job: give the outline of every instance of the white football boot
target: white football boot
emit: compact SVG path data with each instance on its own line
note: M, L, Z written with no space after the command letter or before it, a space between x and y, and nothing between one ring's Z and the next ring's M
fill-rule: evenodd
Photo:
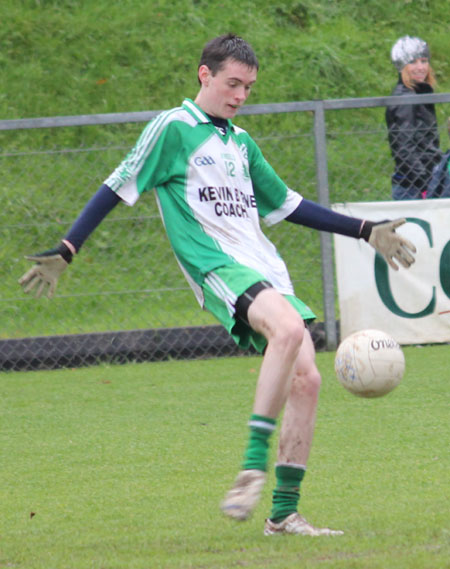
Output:
M334 536L343 535L344 532L339 530L332 530L328 528L317 528L308 523L299 513L293 513L279 523L275 523L268 519L266 520L264 530L264 535L269 536L267 535L285 534L311 536L313 537L322 536Z
M244 521L248 518L258 502L266 479L266 472L254 469L242 470L238 475L232 488L227 494L221 505L221 508L224 514L240 521Z

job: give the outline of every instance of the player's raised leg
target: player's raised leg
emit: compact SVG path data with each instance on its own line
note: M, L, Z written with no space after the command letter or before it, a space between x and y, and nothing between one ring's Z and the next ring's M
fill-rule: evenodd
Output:
M239 520L246 520L257 503L266 478L267 460L270 437L275 428L276 419L283 408L289 393L294 364L298 356L305 330L304 322L298 313L286 299L272 287L260 292L248 308L248 320L252 328L264 336L268 342L258 378L253 410L249 425L250 429L249 442L244 458L242 470L239 474L232 489L227 494L222 504L222 509L226 515Z
M317 406L321 381L320 374L316 366L314 344L307 329L294 367L281 428L275 471L277 483L273 493L272 510L270 518L266 520L264 531L265 535L282 534L293 534L313 536L330 535L339 535L344 532L323 528L317 528L308 523L297 511L300 494L300 486L305 473L314 433Z

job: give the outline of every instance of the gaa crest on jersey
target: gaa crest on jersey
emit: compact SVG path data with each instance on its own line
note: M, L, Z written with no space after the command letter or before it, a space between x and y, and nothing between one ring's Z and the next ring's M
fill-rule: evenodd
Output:
M196 166L208 166L213 165L216 163L213 157L211 156L197 156L194 158L194 162Z

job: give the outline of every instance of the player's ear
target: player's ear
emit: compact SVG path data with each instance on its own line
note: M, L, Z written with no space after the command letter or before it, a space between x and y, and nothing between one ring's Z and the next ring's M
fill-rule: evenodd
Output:
M209 81L211 76L211 72L209 68L205 65L204 64L199 67L198 72L198 77L200 82L202 86L208 86Z

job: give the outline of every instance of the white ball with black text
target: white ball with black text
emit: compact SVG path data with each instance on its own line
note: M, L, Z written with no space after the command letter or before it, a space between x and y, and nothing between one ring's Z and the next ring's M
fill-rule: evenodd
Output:
M405 368L405 360L403 352L397 341L391 336L383 331L372 329L357 331L345 338L338 347L335 358L335 370L338 380L348 391L357 396L369 398L380 397L392 391L401 382Z

